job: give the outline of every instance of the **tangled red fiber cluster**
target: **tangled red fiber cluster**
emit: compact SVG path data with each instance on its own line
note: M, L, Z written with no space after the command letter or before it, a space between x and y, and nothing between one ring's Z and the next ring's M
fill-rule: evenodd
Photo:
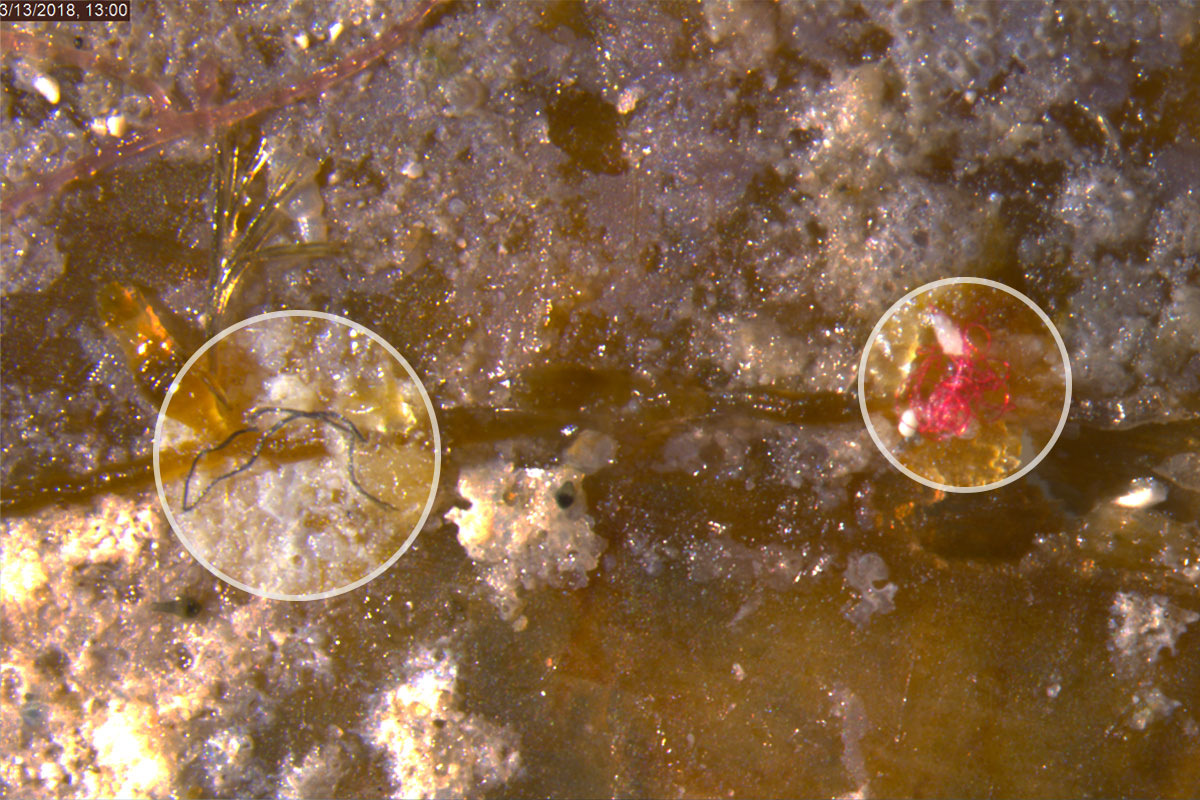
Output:
M917 352L909 378L897 395L897 413L901 415L908 408L916 418L916 432L938 441L963 436L976 418L983 422L994 422L1004 415L1012 406L1008 385L1009 364L1005 361L988 357L992 335L981 323L959 325L955 323L961 344L961 354L947 353L942 344L920 348Z

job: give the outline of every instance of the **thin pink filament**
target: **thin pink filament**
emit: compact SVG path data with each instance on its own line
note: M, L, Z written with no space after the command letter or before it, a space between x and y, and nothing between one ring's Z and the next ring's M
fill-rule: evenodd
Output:
M982 324L972 323L960 327L959 333L963 342L963 353L959 355L946 354L939 346L918 349L915 369L898 396L898 406L908 406L916 416L917 430L923 435L938 440L965 435L974 420L994 423L1012 407L1008 386L1009 365L1006 361L988 358L990 334ZM972 340L972 334L983 335L979 344Z

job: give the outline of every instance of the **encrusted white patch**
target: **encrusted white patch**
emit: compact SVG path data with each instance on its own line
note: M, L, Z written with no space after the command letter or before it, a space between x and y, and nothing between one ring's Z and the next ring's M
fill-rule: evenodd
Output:
M1109 645L1119 666L1128 671L1156 662L1162 649L1168 649L1174 654L1176 641L1192 622L1200 620L1200 614L1172 604L1166 597L1159 595L1148 597L1132 592L1117 592L1113 600L1109 625L1111 636Z
M830 692L830 697L833 702L833 714L842 720L841 738L843 747L842 763L848 775L856 787L855 791L843 796L858 798L866 797L868 793L869 779L864 757L859 742L869 730L869 722L862 701L852 692L844 688L838 688Z
M422 649L409 659L407 680L384 693L376 706L368 735L387 755L398 796L427 798L432 797L475 796L510 780L521 768L517 736L511 729L462 710L456 697L457 664L449 653Z
M860 600L852 605L849 602L843 610L844 615L858 626L863 626L874 613L888 613L894 609L893 599L898 588L895 584L889 583L877 588L874 583L887 580L888 572L887 565L877 553L861 554L854 554L850 556L844 576L845 583L860 593Z
M592 519L585 513L585 499L580 485L585 473L570 465L548 469L517 469L510 463L494 462L463 470L458 483L459 493L472 504L469 509L452 509L445 518L458 526L458 540L483 573L503 617L523 628L523 620L518 618L524 603L519 594L522 589L531 590L545 586L579 588L587 583L587 573L596 567L605 542L592 532Z

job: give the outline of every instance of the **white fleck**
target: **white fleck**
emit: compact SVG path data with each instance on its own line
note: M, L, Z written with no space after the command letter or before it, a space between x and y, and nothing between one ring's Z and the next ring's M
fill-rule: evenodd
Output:
M948 317L939 310L933 309L930 313L930 322L933 327L940 347L945 354L952 356L960 356L964 354L965 344L963 336L958 326Z
M910 407L902 413L898 426L899 433L905 438L909 438L917 432L918 426L918 418L915 410Z
M59 84L55 79L48 75L40 74L33 80L33 87L37 91L52 105L57 104L61 98L61 94Z
M732 666L732 673L735 680L740 682L740 681L744 680L746 674L744 668L738 662L734 662Z
M401 169L401 173L406 177L414 180L423 176L424 172L422 165L414 159L409 159Z
M627 88L621 91L618 97L616 108L619 114L624 115L633 111L644 92L643 88L636 85Z
M105 129L109 136L116 138L124 135L128 128L126 117L122 114L109 115L105 121Z
M1166 498L1167 492L1165 485L1160 481L1153 478L1139 478L1132 481L1127 492L1112 501L1116 505L1125 508L1139 509L1149 507L1162 502Z
M345 27L341 21L336 21L329 28L329 37L330 43L335 43L344 30Z

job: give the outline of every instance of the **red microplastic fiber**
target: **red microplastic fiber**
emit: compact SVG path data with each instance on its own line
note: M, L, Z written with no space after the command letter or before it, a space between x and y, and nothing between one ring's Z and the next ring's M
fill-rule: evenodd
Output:
M988 357L992 335L982 324L973 322L965 325L956 325L963 344L961 355L948 354L939 346L921 348L917 351L912 372L897 396L898 415L908 408L916 415L918 433L936 440L943 440L964 435L975 418L985 422L995 422L1012 407L1008 384L1009 364L1005 361Z

